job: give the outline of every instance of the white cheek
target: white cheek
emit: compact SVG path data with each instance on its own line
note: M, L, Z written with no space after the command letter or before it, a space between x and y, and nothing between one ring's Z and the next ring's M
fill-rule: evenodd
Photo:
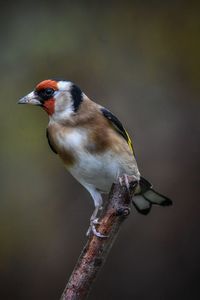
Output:
M65 92L59 91L55 93L55 111L53 116L52 116L55 121L64 120L65 120L69 119L73 112L73 107L71 98L71 94L69 92Z

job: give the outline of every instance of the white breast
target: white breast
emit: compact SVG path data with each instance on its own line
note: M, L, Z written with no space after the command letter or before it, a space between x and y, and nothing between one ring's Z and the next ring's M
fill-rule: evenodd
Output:
M104 153L95 154L88 151L88 145L89 141L86 130L75 128L77 129L63 130L65 131L59 130L56 133L56 144L63 149L70 150L75 158L75 162L72 166L66 165L67 170L84 186L87 188L89 186L104 192L109 192L112 184L117 178L119 176L125 173L129 175L134 175L139 178L139 174L136 163L133 156L130 155L129 159L124 161L124 160L120 153L119 154L115 153L111 150Z
M73 176L81 183L85 186L91 185L100 190L104 192L108 192L112 184L115 180L119 174L120 167L119 162L116 158L114 158L112 153L110 152L101 155L97 155L84 151L78 154L78 159L77 163L68 169Z
M87 142L87 135L85 131L80 129L75 128L77 129L75 129L70 129L70 131L57 131L56 134L56 142L58 145L59 146L67 150L72 150L76 155L76 152L84 151L82 150Z

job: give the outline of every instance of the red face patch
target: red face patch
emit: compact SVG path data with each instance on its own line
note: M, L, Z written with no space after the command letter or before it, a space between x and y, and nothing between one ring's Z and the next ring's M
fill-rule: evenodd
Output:
M49 114L47 115L51 115L54 113L55 107L55 101L53 97L53 93L58 90L57 82L53 80L49 79L41 82L36 86L36 91L39 96L41 99L42 106L44 110ZM49 91L50 89L50 93L49 95ZM52 94L51 96L51 92L52 90Z
M45 101L43 105L44 110L49 114L47 115L52 115L54 113L55 109L55 101L52 97L51 99Z

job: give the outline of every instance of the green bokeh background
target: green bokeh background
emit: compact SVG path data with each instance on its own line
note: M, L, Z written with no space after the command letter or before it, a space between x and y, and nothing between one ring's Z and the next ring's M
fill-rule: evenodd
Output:
M45 135L45 130L48 120L47 115L37 107L15 105L17 100L32 90L37 82L52 77L62 77L74 81L92 99L107 107L120 118L132 137L141 173L152 182L158 190L173 199L175 206L168 208L154 207L150 215L144 217L133 211L124 225L106 263L97 280L89 298L97 300L124 299L154 300L199 299L200 253L199 228L200 224L199 177L200 91L200 6L197 1L62 1L6 2L1 4L0 80L1 84L0 177L0 299L7 300L14 299L25 300L46 299L50 300L59 299L68 277L86 240L85 235L93 208L93 204L88 193L66 172L61 162L49 148Z

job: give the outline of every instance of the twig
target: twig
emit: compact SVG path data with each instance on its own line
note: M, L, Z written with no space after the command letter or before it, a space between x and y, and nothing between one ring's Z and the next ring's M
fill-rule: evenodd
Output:
M108 237L105 238L100 238L91 234L83 250L73 271L60 300L81 300L86 299L93 283L101 267L105 261L106 257L112 246L121 225L130 212L130 207L131 199L134 193L137 183L133 178L125 175L119 178L119 181L112 186L108 199L105 204L99 219L100 224L97 227L98 232Z

